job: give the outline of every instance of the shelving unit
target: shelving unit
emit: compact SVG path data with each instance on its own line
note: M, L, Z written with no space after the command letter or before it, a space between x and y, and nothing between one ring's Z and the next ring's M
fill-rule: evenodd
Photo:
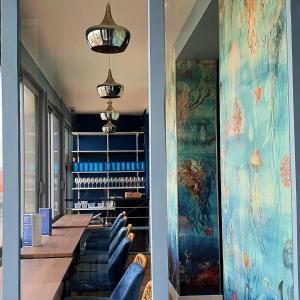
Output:
M102 163L110 162L133 161L137 162L145 160L144 153L144 132L119 132L110 134L99 132L73 132L74 139L73 156L74 154L77 162L104 162ZM128 191L140 191L145 189L145 186L127 187L79 187L74 185L73 189L74 193L74 199L82 200L83 193L85 191L85 197L93 197L105 198L109 199L113 191L117 191L121 192ZM110 174L114 174L114 176L120 177L124 174L135 174L138 178L142 173L144 178L145 171L137 170L125 171L117 170L106 170L102 171L72 171L73 176L78 178L85 177L105 177L110 178ZM86 195L90 191L105 191L106 195Z
M102 201L115 201L115 208L102 207L76 208L70 209L74 213L93 213L106 211L106 219L109 214L111 222L120 213L125 209L128 216L128 222L132 224L137 231L138 236L135 251L145 251L149 242L149 199L145 198L141 199L125 199L125 192L130 191L138 191L145 194L146 186L116 186L104 187L102 182L102 187L89 185L79 187L74 183L75 178L86 178L135 177L144 177L146 182L146 170L122 170L80 171L73 171L73 202L86 201L98 203ZM72 132L74 142L72 154L78 163L87 163L98 162L104 164L108 162L145 162L144 136L144 132L120 132L109 134L98 132ZM118 181L113 183L120 184Z

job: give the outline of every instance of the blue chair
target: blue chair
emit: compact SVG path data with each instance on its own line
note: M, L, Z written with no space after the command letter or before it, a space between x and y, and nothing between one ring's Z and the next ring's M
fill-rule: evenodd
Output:
M83 250L80 255L79 263L101 263L103 264L108 263L109 260L123 239L124 237L128 236L132 229L132 224L130 224L126 227L122 227L112 242L109 246L108 253L107 251L89 250Z
M140 293L140 289L143 281L147 260L145 256L141 254L137 254L145 263L144 265L137 262L133 262L128 268L122 277L122 278L114 290L110 297L98 297L80 296L68 297L64 300L139 300Z
M118 222L114 228L111 232L109 238L103 238L95 236L87 238L85 246L85 249L90 250L108 250L109 246L114 239L117 234L121 228L126 226L127 221L127 217L125 216L118 221Z
M104 227L98 230L92 232L91 236L96 236L104 238L109 238L111 232L122 218L125 216L126 216L126 212L124 211L121 213L120 213L113 223L111 227Z
M77 272L71 277L70 284L71 291L78 292L87 292L108 291L112 291L118 283L123 275L124 274L130 247L134 238L134 234L130 233L128 237L125 237L117 248L112 256L109 260L108 264L87 264L83 263L77 265Z

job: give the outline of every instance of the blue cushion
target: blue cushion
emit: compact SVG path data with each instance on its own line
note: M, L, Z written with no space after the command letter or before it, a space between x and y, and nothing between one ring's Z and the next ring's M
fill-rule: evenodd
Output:
M105 297L89 296L70 296L72 297L67 297L63 299L66 300L110 300L110 298L109 297Z
M79 272L91 272L108 273L108 264L89 263L81 262L76 266L76 271Z
M113 291L110 297L91 297L87 296L71 297L65 298L65 300L139 300L140 293L140 289L143 281L144 275L144 269L140 264L132 263L122 277L122 278Z
M116 285L117 283L118 282L111 281L108 276L108 273L98 272L77 272L71 277L70 284L71 291L77 292L108 291L112 291Z
M108 255L109 254L93 254L95 255L91 255L81 256L79 260L79 263L108 263L109 258Z
M111 291L119 281L124 273L130 248L131 242L126 236L121 242L112 256L109 260L108 264L78 264L77 269L82 271L77 271L71 279L71 290L79 292L90 291ZM86 272L84 268L88 268Z
M104 251L109 249L110 241L109 239L105 240L103 239L99 239L93 240L87 239L85 249L90 250L95 250Z
M94 236L102 237L105 238L109 238L111 233L114 229L118 223L124 216L123 212L122 214L121 212L115 220L111 227L106 227L100 228L100 229L96 231L96 230L91 233L91 237Z
M124 274L122 278L115 289L114 290L110 298L110 300L139 300L140 294L140 289L143 281L144 275L144 269L141 265L134 263L132 263Z

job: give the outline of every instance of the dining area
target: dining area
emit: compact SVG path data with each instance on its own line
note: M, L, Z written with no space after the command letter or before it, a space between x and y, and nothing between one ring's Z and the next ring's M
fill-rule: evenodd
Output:
M126 212L122 212L116 218L111 227L96 227L90 224L94 214L70 215L64 215L53 223L51 235L42 236L40 244L36 246L22 246L20 250L21 300L39 299L94 300L109 299L128 300L149 299L149 289L151 289L151 282L145 282L145 275L148 264L149 257L141 253L130 255L130 250L135 238L131 223L127 224ZM2 288L2 278L0 274L0 288ZM147 287L145 291L141 288L143 284Z

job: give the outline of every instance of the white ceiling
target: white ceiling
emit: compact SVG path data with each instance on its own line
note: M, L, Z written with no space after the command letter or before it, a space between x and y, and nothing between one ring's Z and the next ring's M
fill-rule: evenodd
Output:
M95 113L106 109L106 103L97 96L96 86L106 80L108 65L108 56L90 51L85 40L85 30L90 26L100 23L104 15L106 0L20 0L21 22L21 38L23 43L59 95L69 107L73 107L77 113ZM148 106L147 22L147 0L110 0L113 14L116 23L128 28L131 33L131 40L127 49L124 53L111 56L111 66L115 80L125 85L125 92L123 97L115 102L114 107L122 113L131 114L142 113ZM177 35L196 0L166 0L166 14L176 11L176 21L173 28L175 36Z

